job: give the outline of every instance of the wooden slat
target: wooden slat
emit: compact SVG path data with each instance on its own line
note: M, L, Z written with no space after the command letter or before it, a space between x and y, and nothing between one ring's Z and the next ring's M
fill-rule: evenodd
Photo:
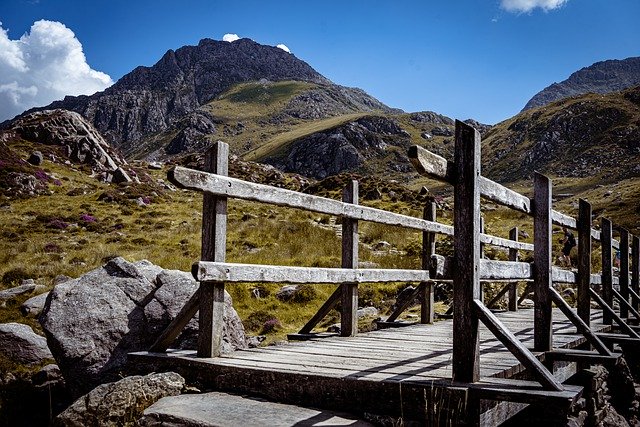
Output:
M309 211L390 225L395 225L423 231L428 231L448 235L453 235L453 227L443 224L426 221L422 219L364 206L348 204L340 201L302 193L266 185L253 183L241 180L194 170L178 166L173 168L169 173L169 181L182 188L202 191L216 195L246 200L250 200L264 203L301 209Z
M404 281L411 282L429 281L429 271L420 270L382 269L353 269L277 266L265 265L207 262L202 261L193 265L197 280L204 281L249 282L278 283L293 283L332 284L349 282L353 283L398 282Z
M535 356L516 338L514 334L505 327L495 315L478 300L474 300L474 309L477 315L485 325L531 373L536 380L540 382L543 387L548 390L562 391L564 388Z
M612 252L611 248L612 234L612 225L611 221L605 218L601 218L601 241L602 273L601 277L602 281L602 298L606 305L610 307L613 305L612 282L613 275L612 266ZM612 318L608 310L604 310L604 324L612 324Z
M159 336L151 347L149 352L165 352L171 344L180 334L184 328L195 315L199 308L200 300L200 289L197 289L187 302L181 309L174 319L170 323L160 336Z
M479 378L479 341L478 318L474 308L474 301L480 298L480 190L477 179L480 175L480 135L473 127L456 120L455 139L455 174L456 178L454 188L454 227L456 231L454 238L455 268L453 296L453 381L476 382Z
M621 301L623 300L627 302L627 304L620 304L620 317L625 318L629 317L628 303L629 299L629 233L627 229L621 227L620 232L620 247L619 284L619 293Z
M506 239L490 235L485 234L481 234L480 239L481 243L510 249L532 251L534 250L534 245L529 243L523 242L519 242L516 240L510 239Z
M591 239L592 211L590 203L583 199L579 199L579 205L578 228L578 270L577 303L577 311L579 316L588 327L590 320L590 309L591 303L589 291L591 280L591 262L592 248Z
M640 238L634 235L632 239L631 262L631 282L630 286L631 292L635 293L636 295L640 294ZM640 298L632 298L632 305L635 310L640 310Z
M638 320L640 320L640 314L633 308L628 300L628 298L624 298L621 293L616 290L617 289L612 289L613 294L615 298L619 301L620 313L623 307L626 309L628 318L628 314L630 313ZM619 316L622 318L622 315Z
M421 292L420 296L421 306L421 323L433 323L434 319L435 307L434 297L435 285L431 282L423 282L420 284ZM436 248L436 233L422 232L422 242L421 265L422 269L428 271L429 269L431 255L435 254ZM423 219L433 222L436 222L436 203L433 201L428 202L423 211Z
M221 353L223 326L224 294L224 282L212 283L200 283L199 331L198 336L198 357L218 357ZM203 207L201 259L205 261L225 262L226 253L227 207L227 198L203 193ZM225 176L228 174L228 144L218 140L205 155L205 171Z
M355 336L358 331L357 319L358 297L358 286L357 282L348 282L341 285L342 290L341 303L341 336ZM357 269L358 265L358 220L350 218L343 218L342 223L342 263L341 265L343 269ZM358 182L352 179L344 189L342 199L343 202L354 206L358 205Z
M573 349L555 349L545 353L545 360L556 361L562 361L586 363L591 365L598 364L602 364L608 367L614 367L623 354L618 353L612 353L609 355L604 355L593 351Z
M517 311L518 287L518 283L509 283L508 308L509 311ZM510 230L509 235L509 239L515 242L518 242L519 236L519 231L518 227L515 227ZM516 262L519 260L519 255L517 249L509 249L509 261Z
M552 287L549 291L552 299L556 305L563 313L576 327L579 333L583 335L599 354L611 356L611 353L605 345L601 342L583 319L577 314L571 308L557 291Z
M401 314L408 308L412 305L414 301L418 296L423 294L424 290L423 288L426 283L427 282L423 282L413 290L410 295L406 298L402 302L388 317L386 321L389 322L394 322L399 316ZM425 323L433 323L432 322L422 322Z
M553 210L551 212L551 219L553 224L566 227L572 229L577 229L577 220L567 215L557 211Z
M551 301L549 290L552 285L552 222L551 206L552 192L550 178L535 172L534 181L534 198L535 202L534 223L534 243L535 247L534 254L534 301L535 305L534 312L535 349L539 351L549 351L552 347L552 326Z
M479 280L527 280L532 278L532 264L523 262L498 261L486 259L480 259L479 264ZM457 270L454 266L454 258L441 256L436 254L431 257L430 275L434 279L450 279L454 277Z
M632 338L636 338L640 339L640 336L621 318L615 312L611 306L607 304L605 300L593 289L590 289L591 296L599 305L602 309L604 314L609 316L607 318L611 319L611 323L616 322L621 330ZM603 322L606 320L603 318Z
M504 285L504 287L485 305L490 308L494 306L503 296L508 293L511 287L513 285L509 283L509 284Z
M342 293L341 287L338 287L325 302L311 319L300 329L299 334L309 334L318 323L323 319L324 319L331 309L333 309L340 300Z

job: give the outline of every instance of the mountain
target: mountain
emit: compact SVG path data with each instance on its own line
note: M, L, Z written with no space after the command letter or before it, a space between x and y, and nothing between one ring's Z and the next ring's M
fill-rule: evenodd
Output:
M569 78L559 83L554 83L533 96L524 107L523 111L546 105L557 100L588 93L596 93L603 94L623 90L640 84L640 57L633 57L622 60L609 60L595 63L571 74Z
M553 176L588 179L595 184L615 183L627 178L640 177L640 86L604 95L588 94L555 102L540 108L528 110L493 127L485 136L483 146L484 174L503 182L517 180L530 177L534 171L540 171Z
M333 113L343 110L392 110L359 89L344 88L333 84L306 63L279 48L259 44L249 39L241 39L231 43L204 39L196 46L185 46L176 50L170 50L152 67L137 67L108 89L90 96L67 97L37 110L65 109L78 112L91 122L110 144L126 154L146 155L149 147L166 148L167 154L174 154L193 148L202 148L204 135L211 134L224 120L205 106L224 92L239 84L250 82L275 82L288 81L301 83L309 91L300 94L291 108L299 110L312 101L321 100L341 104ZM314 112L311 106L306 111L295 113L308 116L323 116L323 111Z

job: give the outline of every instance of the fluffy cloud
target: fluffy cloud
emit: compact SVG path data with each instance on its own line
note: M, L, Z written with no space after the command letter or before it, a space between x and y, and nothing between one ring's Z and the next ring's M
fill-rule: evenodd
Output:
M286 45L282 44L278 44L276 47L281 49L288 53L291 53L289 48Z
M510 12L524 13L529 12L536 8L540 8L545 11L549 11L560 7L567 3L570 0L501 0L500 4L503 9Z
M237 40L241 38L236 34L233 34L229 33L223 36L223 41L230 42L236 41Z
M7 32L0 22L0 121L10 118L32 107L44 105L68 95L92 94L113 84L112 79L107 74L94 70L88 65L80 43L73 32L60 22L41 20L33 24L29 33L24 34L19 40L10 40Z

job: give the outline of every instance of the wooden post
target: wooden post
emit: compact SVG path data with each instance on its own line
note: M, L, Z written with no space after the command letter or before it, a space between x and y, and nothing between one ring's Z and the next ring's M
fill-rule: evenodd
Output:
M358 330L357 319L358 295L358 283L344 283L340 285L342 289L341 308L341 336L355 336ZM346 218L342 217L342 268L354 269L358 268L358 220ZM352 180L345 188L343 192L343 201L347 203L358 204L358 181Z
M592 209L590 203L582 199L579 200L578 229L578 273L577 296L577 309L578 315L588 327L590 324L590 294L591 264L592 244L591 239Z
M631 288L636 294L640 294L640 238L637 236L633 236L632 241L631 266ZM638 299L634 298L632 300L632 307L636 310L640 310L640 305Z
M517 311L517 298L518 300L517 290L518 282L513 283L509 284L508 299L508 311ZM519 231L518 227L513 227L509 233L509 237L511 240L518 241L519 237ZM518 261L518 250L514 249L509 249L509 261Z
M485 230L484 216L480 215L480 233L484 234ZM480 286L480 298L479 298L481 302L484 302L484 298L485 294L483 285L481 283ZM480 259L485 259L484 250L485 245L482 243L480 243Z
M434 319L434 282L422 282L421 307L421 324L433 323ZM422 269L428 270L430 265L431 255L435 254L435 250L436 234L431 232L423 232L422 235ZM428 202L423 211L423 219L430 221L436 221L436 203L433 201Z
M551 298L549 289L552 285L552 229L551 206L552 189L550 178L535 172L534 181L534 301L535 305L534 312L534 347L536 351L549 351L552 347L552 321Z
M612 264L612 225L611 221L605 218L601 218L601 239L602 261L602 299L609 307L613 307L612 279L613 277ZM604 309L603 314L603 324L612 325L612 317L608 311Z
M619 247L620 253L619 276L619 292L621 296L625 301L629 301L629 231L621 227L620 234L620 243ZM624 319L629 317L629 311L627 305L620 303L620 317Z
M223 329L224 299L224 282L200 282L198 357L218 357L221 352ZM226 254L227 204L227 198L214 196L205 192L203 198L202 239L201 260L206 261L224 262ZM219 141L208 150L205 156L205 171L228 176L228 144Z
M480 191L479 187L480 167L480 135L473 127L456 120L455 151L455 165L456 181L454 187L454 264L457 272L454 276L453 303L453 381L466 382L475 382L479 380L479 340L478 319L474 301L480 298L479 266L480 262Z

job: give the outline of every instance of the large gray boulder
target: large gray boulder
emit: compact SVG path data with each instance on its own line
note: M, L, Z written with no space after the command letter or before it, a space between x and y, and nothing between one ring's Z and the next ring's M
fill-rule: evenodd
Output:
M161 398L180 394L185 384L184 378L173 372L166 373L155 373L144 376L133 376L124 378L117 382L100 385L86 395L78 399L62 413L56 417L54 425L69 427L76 426L80 427L89 426L114 426L129 425L142 415L143 411L149 406Z
M86 392L99 384L116 379L125 366L128 352L147 350L197 289L197 282L186 273L173 270L165 270L145 260L133 263L118 257L110 261L105 265L80 277L55 286L51 292L40 318L51 350L73 394L77 396ZM230 296L225 293L225 324L223 342L223 353L247 347L241 321L232 306ZM172 346L179 348L195 348L198 325L197 314Z
M47 360L53 359L53 354L48 350L46 339L34 332L30 326L17 323L0 324L0 357L10 360L17 363L28 365L35 365Z

